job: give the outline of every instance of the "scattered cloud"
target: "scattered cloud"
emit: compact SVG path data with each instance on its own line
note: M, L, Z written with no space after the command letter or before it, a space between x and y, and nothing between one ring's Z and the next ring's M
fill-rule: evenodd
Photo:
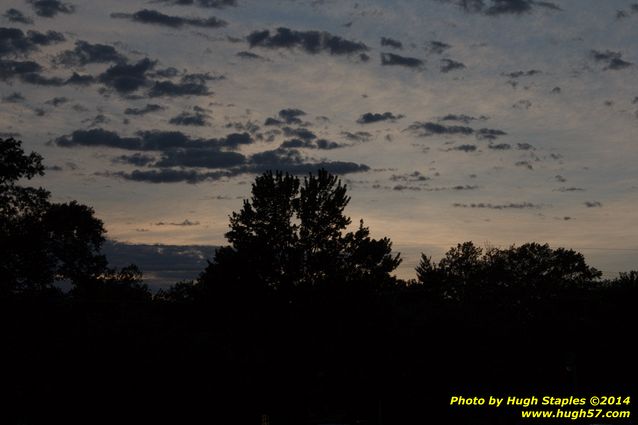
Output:
M80 40L75 43L75 48L72 50L67 50L61 53L56 58L54 62L68 66L83 66L92 63L108 63L112 62L116 63L125 62L126 58L116 50L113 46L102 44L92 44L84 40Z
M601 202L597 201L587 201L583 203L586 207L591 208L602 207L603 205Z
M75 12L75 6L56 0L28 0L37 15L43 17L48 17L48 18L56 16L59 13L70 14Z
M25 15L19 10L11 8L6 10L6 11L3 15L9 22L16 23L20 23L29 25L33 24L33 19Z
M473 203L469 204L459 203L454 203L453 206L459 208L467 208L490 209L500 210L509 209L538 209L542 207L541 205L527 202L521 203L496 204L488 203Z
M403 48L403 44L399 41L388 37L381 37L381 41L380 42L381 46L385 46L394 48L398 49L402 49Z
M183 112L169 120L169 123L176 125L189 126L204 126L208 125L207 119L209 115L197 111L195 112Z
M129 115L143 115L154 112L157 112L165 109L165 107L158 104L148 104L142 108L126 108L124 112L124 114Z
M623 53L609 50L601 51L595 50L591 50L590 56L595 62L605 64L603 70L619 70L624 69L633 65L633 64L622 59L622 54Z
M357 121L357 123L362 124L367 124L379 122L384 121L389 121L393 122L404 117L404 115L399 114L395 115L391 112L377 113L373 113L369 112L363 114Z
M396 54L390 53L380 53L381 60L381 64L385 66L401 66L413 68L419 68L423 66L424 62L418 58L401 56Z
M364 43L348 40L338 36L333 35L327 32L311 31L298 31L283 27L279 27L272 36L270 30L255 31L250 34L246 38L251 48L256 47L268 48L272 49L283 48L289 49L296 48L310 54L316 54L322 52L326 52L332 55L349 55L355 53L360 53L368 50L368 48Z
M449 59L443 59L442 58L441 63L440 71L444 73L447 73L454 70L464 69L466 68L464 64L460 62Z
M117 18L128 19L137 22L147 24L161 25L176 28L180 28L186 26L190 26L210 28L217 28L224 27L228 24L226 22L215 17L210 17L205 19L199 18L191 18L167 15L155 10L143 9L132 14L122 13L112 13L111 18Z

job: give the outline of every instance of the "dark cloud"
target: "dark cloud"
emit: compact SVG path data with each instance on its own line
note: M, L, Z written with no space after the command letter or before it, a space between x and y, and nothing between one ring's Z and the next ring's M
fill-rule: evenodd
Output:
M381 64L387 66L402 66L414 68L418 68L423 66L424 62L419 59L411 57L406 57L391 53L381 53Z
M291 148L295 149L300 148L306 148L313 149L328 150L340 148L346 146L342 144L324 139L319 139L315 141L304 140L298 139L292 139L283 142L280 146L280 148Z
M143 9L132 14L120 13L112 13L111 18L120 18L129 19L135 22L167 26L175 28L179 28L187 25L191 26L211 28L218 28L226 26L226 22L215 17L210 17L205 19L197 18L191 18L167 15L155 10Z
M404 117L404 116L399 114L395 116L392 112L378 113L371 113L369 112L362 115L357 121L357 123L362 124L368 124L383 121L391 121L393 122Z
M533 170L533 168L532 164L528 161L519 161L515 163L515 166L522 167L526 168L530 170Z
M264 121L264 125L267 126L276 126L283 125L284 123L283 121L270 117Z
M19 56L24 55L32 51L38 50L38 46L44 46L61 42L65 40L63 34L53 31L49 31L45 33L30 30L25 34L21 29L0 27L0 57L7 56Z
M476 131L476 138L482 140L494 140L501 136L506 135L508 134L504 131L496 129L482 128Z
M221 151L217 148L190 148L188 149L175 149L164 152L161 159L153 165L156 167L172 167L177 166L182 167L205 168L232 168L246 163L246 157L240 153L234 152Z
M207 119L209 116L200 112L191 113L189 112L183 112L178 115L170 119L169 123L176 125L191 126L204 126L208 125Z
M208 72L204 73L188 73L181 77L181 83L191 83L203 85L208 81L215 81L224 80L226 77L223 75L212 75Z
M298 138L304 140L312 140L318 137L311 131L307 129L303 128L299 128L283 127L283 131L286 137L291 137Z
M431 41L427 44L427 48L430 53L437 54L441 54L446 50L452 47L452 46L446 43L438 41Z
M556 190L556 191L561 192L568 192L581 191L585 191L585 189L577 187L561 187L557 189Z
M553 94L557 94L561 93L561 88L557 86L555 87L551 90L552 95Z
M358 142L366 142L372 139L372 134L371 134L367 132L353 132L355 133L345 131L340 134L345 137L348 140Z
M275 49L278 48L285 48L289 49L296 48L300 49L309 54L316 54L322 52L327 52L333 55L347 55L367 51L368 47L362 43L349 40L331 34L327 32L311 31L296 31L280 26L272 36L270 30L255 31L248 35L246 39L251 47L259 47Z
M47 104L49 104L55 107L56 107L69 101L69 99L65 97L55 97L45 102Z
M21 102L25 100L24 96L22 94L17 92L13 92L12 94L2 97L2 101L4 102L13 103L17 103Z
M534 150L534 148L531 144L527 143L517 143L517 149L522 150Z
M181 222L160 222L154 223L154 225L159 226L164 226L168 225L173 226L195 226L200 225L200 221L191 221L187 219L186 219Z
M148 104L142 108L127 108L124 112L124 114L129 115L144 115L148 113L160 111L165 109L166 108L162 106L157 104Z
M562 10L559 6L554 3L546 1L530 0L437 0L439 1L456 5L468 13L477 13L491 16L510 15L508 14L520 15L532 12L535 8L543 8L556 11Z
M464 145L460 145L453 148L453 150L456 150L466 152L472 152L476 151L477 147L475 145L463 144Z
M501 143L499 144L489 144L488 147L489 149L496 150L507 150L511 149L511 145L506 143Z
M601 207L603 206L601 202L597 201L587 201L583 204L587 207L590 208Z
M463 135L470 135L474 133L474 129L466 126L449 126L441 124L430 122L416 122L408 127L409 130L416 131L422 131L421 136L427 136L437 134L454 135L458 134Z
M42 68L38 63L31 61L22 61L4 60L0 60L0 80L7 80L19 76L25 75L27 74L40 72Z
M455 121L462 122L466 124L468 124L472 121L479 120L483 121L488 119L488 117L483 115L476 117L463 114L449 114L440 118L439 121Z
M526 71L521 70L508 73L504 73L501 75L514 79L522 77L527 77L542 74L542 71L534 69Z
M53 143L61 147L87 146L92 147L105 147L143 151L165 151L179 149L235 149L242 145L254 143L249 133L233 133L219 139L194 139L178 131L140 131L133 137L123 137L115 132L99 128L88 130L77 130L68 135L56 138Z
M167 3L173 5L188 6L193 5L198 6L204 8L212 8L221 9L227 7L237 7L237 0L155 0L158 2L163 3Z
M603 63L605 65L604 70L620 70L632 66L633 64L622 59L622 53L608 50L604 51L591 50L590 57L595 61L599 63Z
M16 23L29 24L27 25L33 24L33 19L24 15L21 11L11 8L5 12L3 16L10 22Z
M285 123L290 124L302 124L302 120L298 117L307 115L305 112L299 109L287 108L289 109L283 109L279 111L278 115Z
M541 205L525 202L523 203L496 204L486 203L473 203L469 204L455 203L453 205L454 207L463 208L480 208L501 210L506 209L537 209L541 208Z
M451 71L460 69L464 69L466 68L464 64L460 62L449 59L443 59L442 58L441 63L440 71L444 73L447 73Z
M386 46L398 49L402 49L403 47L402 43L400 41L390 38L386 37L382 37L380 42L381 46Z
M58 87L66 84L66 81L61 78L55 77L46 77L38 73L28 73L20 76L22 82L35 85L48 86Z
M117 157L113 159L113 162L118 163L124 163L133 165L138 166L145 166L153 163L157 160L154 156L138 153L130 155L122 155Z
M438 123L430 122L415 122L406 129L416 133L422 137L434 135L475 135L476 138L480 140L494 140L500 136L506 135L507 133L501 130L495 129L483 128L476 130L468 126L450 125L450 126Z
M244 59L258 59L262 60L265 59L261 56L251 52L245 51L241 51L237 53L236 52L236 56L241 58Z
M145 74L155 66L156 62L145 58L134 64L129 64L121 63L112 66L99 76L99 81L111 88L122 94L126 94L132 92L149 83Z
M59 13L70 14L75 11L75 6L67 3L63 3L57 0L29 0L29 2L32 6L35 12L38 16L45 17L54 17Z
M235 174L223 171L205 172L199 172L194 170L176 169L164 168L156 170L134 170L130 173L124 172L109 172L97 174L108 177L118 177L126 180L151 183L175 183L184 182L194 184L209 180L218 180L225 177L233 176Z
M177 96L184 96L195 95L199 96L212 94L206 85L197 83L174 83L170 81L156 81L149 92L149 96L153 97L166 96L172 97Z
M95 82L95 77L94 77L90 75L81 75L75 72L67 79L66 84L73 85L82 85L84 86L92 84Z
M116 63L125 62L126 58L116 50L113 46L102 44L92 44L86 41L80 40L75 43L75 48L72 50L67 50L59 54L55 60L58 63L68 66L83 66L92 63L108 63L112 62Z
M556 175L555 177L556 181L563 183L567 181L568 180L564 177L560 175Z

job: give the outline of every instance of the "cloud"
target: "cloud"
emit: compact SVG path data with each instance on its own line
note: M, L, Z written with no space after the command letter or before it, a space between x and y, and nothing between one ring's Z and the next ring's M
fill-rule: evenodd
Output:
M302 120L298 117L307 115L306 113L299 109L289 108L287 109L283 109L279 111L278 115L285 123L290 124L302 124Z
M84 86L92 84L95 82L95 78L93 76L89 75L82 75L75 72L67 79L66 84L71 85L82 85Z
M508 77L512 79L516 79L522 77L527 77L542 74L542 71L534 69L526 71L521 70L508 73L504 73L500 75L502 75Z
M406 57L391 53L381 53L381 64L385 66L403 66L413 68L419 68L423 66L424 62L419 59L411 57Z
M529 109L532 105L532 102L526 99L523 99L518 101L512 105L512 108L516 109L525 110Z
M541 205L527 202L521 203L498 204L484 203L474 203L468 204L458 203L454 203L453 206L459 208L468 208L491 209L499 210L508 209L538 209L542 207Z
M532 12L535 8L542 8L557 11L563 10L554 3L546 1L528 0L437 0L439 1L456 5L468 13L476 13L491 16L496 16L512 14L515 15L520 15Z
M175 167L212 168L210 169L223 168L232 168L246 163L246 157L240 153L223 151L218 148L190 148L188 149L174 149L164 152L161 159L153 165L156 167Z
M116 50L113 46L102 44L92 44L86 41L80 40L75 43L75 48L72 50L67 50L61 53L56 57L55 62L68 66L83 66L92 63L108 63L112 62L117 63L125 62L126 58Z
M586 207L591 208L601 207L603 206L601 202L597 201L587 201L583 203Z
M31 61L22 61L4 60L0 60L0 80L8 80L17 76L22 76L27 74L40 72L42 68L38 63Z
M165 107L157 104L148 104L142 108L129 108L125 109L124 114L129 115L144 115L148 113L160 111L165 109Z
M56 107L69 101L69 99L65 97L55 97L45 102L47 104L49 104L55 107Z
M236 56L241 58L244 59L257 59L261 60L265 59L261 56L257 54L251 52L245 51L241 51L237 53L236 52Z
M24 15L21 11L11 8L5 12L3 16L10 22L16 23L29 24L27 25L33 24L33 19Z
M167 151L177 149L235 149L242 145L250 144L254 141L248 133L233 133L221 138L205 139L194 139L178 131L138 131L134 137L123 137L112 131L97 128L88 130L77 130L68 135L56 138L52 143L58 146L67 148L79 146L96 147L105 147L143 151Z
M591 49L590 56L595 62L602 63L606 66L602 70L619 70L624 69L633 65L633 63L628 62L622 59L622 53L608 50L604 51L592 50Z
M283 131L286 137L293 137L298 138L304 140L312 140L318 137L311 131L305 128L299 128L283 127Z
M469 135L474 134L474 130L470 127L464 126L455 126L457 125L449 126L445 125L431 122L416 122L408 127L409 130L416 131L424 131L419 135L423 136L438 135Z
M427 48L430 53L435 54L441 54L446 50L452 47L452 46L446 43L438 41L431 41L427 44Z
M534 150L534 148L531 144L527 143L517 143L517 149L522 150Z
M328 150L340 148L346 146L342 144L324 139L319 139L315 141L304 140L298 139L290 139L290 140L283 141L279 148L294 148L292 149L301 148L317 149L324 150Z
M237 7L237 0L156 0L156 2L167 3L172 5L187 6L193 5L198 6L204 8L211 8L222 9L226 7Z
M340 134L345 137L348 140L358 142L366 142L372 139L372 134L371 134L367 132L360 132L362 131L352 133L352 132L345 131Z
M11 94L3 97L1 101L11 103L16 103L21 102L25 100L24 96L22 94L17 92L14 92Z
M157 62L145 58L134 64L129 64L121 63L112 66L99 76L99 81L122 94L130 93L148 84L146 73L154 67Z
M381 37L381 43L380 41L381 46L386 46L398 49L402 49L403 47L402 43L400 41L390 38L385 37Z
M145 166L153 163L157 160L154 156L138 153L130 155L122 155L115 158L113 160L114 163L124 163L133 165L138 166Z
M498 129L483 128L476 130L468 126L451 125L447 125L431 122L419 122L417 121L412 124L406 129L415 133L419 136L424 137L435 135L462 135L464 136L473 135L480 140L494 140L501 136L505 135L508 133Z
M506 143L501 143L499 144L489 144L488 147L489 149L496 150L507 150L511 149L511 145Z
M482 115L478 117L471 116L464 114L449 114L439 118L439 121L455 121L462 122L466 124L468 124L472 121L479 120L483 121L488 119L488 117L483 115Z
M200 225L200 221L191 221L187 219L186 219L181 222L158 222L153 225L158 226L164 226L168 225L173 226L196 226Z
M169 123L176 125L191 126L204 126L208 125L207 119L209 115L198 112L193 113L187 112L183 112L178 115L170 119Z
M112 13L111 18L122 18L146 24L151 24L167 26L175 28L179 28L185 26L190 26L210 28L216 28L225 27L228 23L213 16L205 19L197 18L190 18L167 15L155 10L143 9L132 14L120 13Z
M251 48L256 47L269 48L271 49L284 48L290 49L297 48L309 54L316 54L322 52L326 52L332 55L349 55L355 53L359 53L369 50L365 44L345 39L331 34L327 32L311 31L298 31L283 27L279 27L272 36L270 30L255 31L248 35L246 38Z
M453 150L456 150L466 152L473 152L477 149L475 145L474 145L462 144L464 145L460 145L453 148Z
M369 112L362 115L357 121L357 123L362 124L367 124L374 123L382 121L391 121L393 122L404 117L403 115L395 115L391 112L379 113L371 113Z
M170 81L156 81L149 92L149 96L153 97L168 96L170 97L195 95L198 96L212 94L206 85L197 83L174 83Z
M75 6L55 0L28 0L37 15L43 17L54 17L59 13L70 14L75 12Z
M442 59L441 62L441 66L440 71L444 73L447 73L451 71L460 69L464 69L466 68L464 64L460 62L449 59Z
M61 33L54 31L49 31L45 33L29 30L26 34L21 30L17 28L12 28L0 27L0 57L7 56L19 56L24 55L32 51L38 50L39 46L44 46L59 43L65 41L65 37Z

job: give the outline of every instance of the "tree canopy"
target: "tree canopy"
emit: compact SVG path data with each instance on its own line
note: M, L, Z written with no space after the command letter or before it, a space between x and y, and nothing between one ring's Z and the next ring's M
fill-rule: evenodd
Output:
M391 274L401 262L399 254L393 255L389 238L375 239L370 236L370 231L361 221L356 231L347 231L352 220L343 213L350 200L347 194L347 187L335 176L321 169L316 175L311 174L301 181L298 177L288 174L267 172L257 178L252 186L252 197L244 202L242 209L230 216L230 229L226 236L230 244L217 250L215 257L200 278L200 283L207 285L231 282L279 291L302 287L307 288L325 287L334 284L357 284L366 282L379 288L395 282Z

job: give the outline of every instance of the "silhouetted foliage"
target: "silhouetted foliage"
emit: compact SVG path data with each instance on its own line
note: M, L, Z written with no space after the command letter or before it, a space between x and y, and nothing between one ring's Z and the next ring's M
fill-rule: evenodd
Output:
M563 248L551 249L548 244L527 243L518 247L512 246L507 249L489 248L485 252L471 242L466 242L450 249L438 263L434 262L422 253L420 262L416 269L418 282L429 292L442 299L459 300L470 298L489 298L501 294L529 299L543 299L554 296L560 291L592 285L602 276L601 272L587 265L582 254Z
M346 194L346 188L337 178L321 169L316 176L311 174L301 182L297 177L287 174L268 172L256 178L250 200L245 200L241 210L232 214L230 218L230 230L226 235L231 245L218 249L215 258L200 278L200 284L209 286L218 284L254 287L256 291L271 290L287 292L293 288L320 288L333 285L364 284L378 288L392 286L396 281L390 274L402 262L398 255L392 255L390 239L386 238L377 240L370 237L370 230L361 223L355 232L346 231L352 220L343 213L350 199Z
M50 192L42 188L25 187L19 184L21 179L28 179L45 174L41 156L35 153L25 154L21 146L21 142L14 139L0 139L0 237L0 271L1 277L0 296L45 294L60 292L54 284L59 281L72 283L75 292L90 293L81 287L110 285L114 288L123 287L131 280L131 269L118 272L107 268L106 258L99 252L105 239L103 222L95 217L93 209L74 201L67 203L50 203ZM117 278L123 278L122 285L113 285Z

